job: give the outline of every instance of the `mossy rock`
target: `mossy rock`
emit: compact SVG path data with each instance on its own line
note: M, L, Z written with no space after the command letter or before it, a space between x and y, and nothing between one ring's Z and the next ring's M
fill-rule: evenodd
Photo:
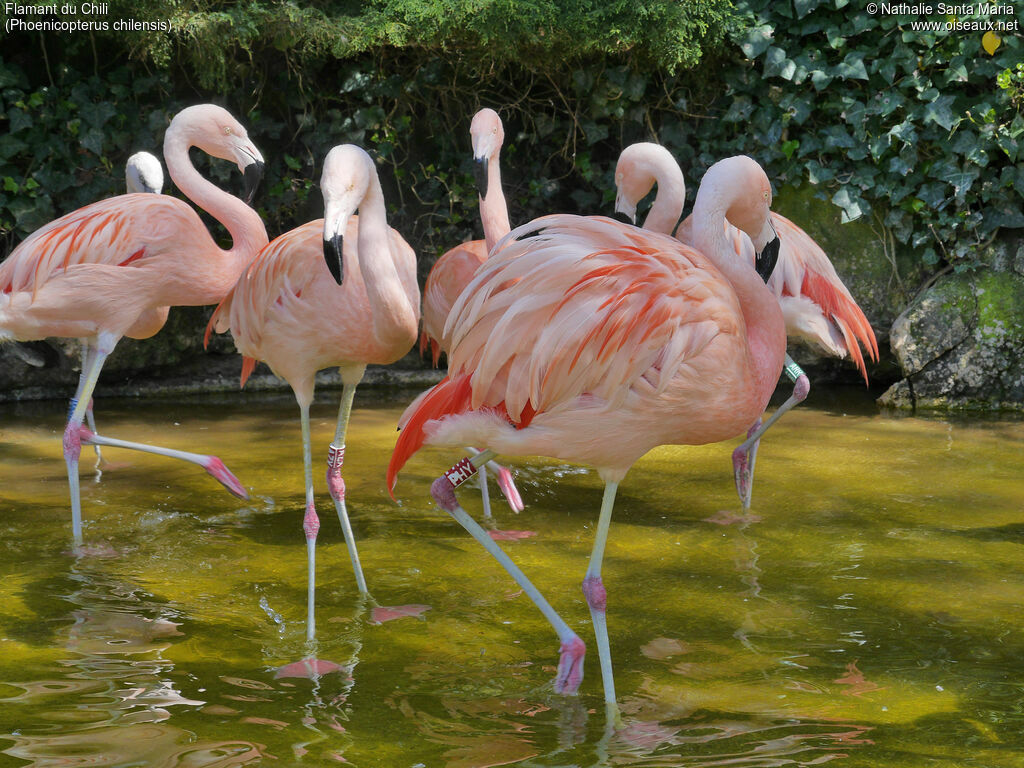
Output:
M906 377L882 396L880 403L902 408L1012 410L1024 410L1024 361L1019 354L1024 342L1024 276L1016 273L983 269L943 277L916 299L894 323L891 335L892 349Z

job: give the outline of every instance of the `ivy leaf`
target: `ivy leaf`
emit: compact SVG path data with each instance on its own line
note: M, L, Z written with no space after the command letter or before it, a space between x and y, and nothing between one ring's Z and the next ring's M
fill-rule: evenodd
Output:
M795 151L799 148L800 142L797 140L788 140L781 145L781 149L787 160L791 159Z
M889 165L888 169L890 173L894 173L903 176L907 176L914 168L906 160L899 156L897 156L890 159Z
M845 57L842 63L838 64L835 68L835 72L836 76L847 80L851 79L868 80L868 74L863 61L865 54L863 51L852 52Z
M810 160L806 165L806 169L808 176L808 180L813 184L817 185L831 180L835 178L835 173L830 169L821 165L817 160Z
M888 133L890 137L898 139L908 145L914 145L917 141L917 133L910 119L908 119L890 129Z
M24 141L8 134L0 135L0 160L6 160L27 149L28 144Z
M798 19L802 19L806 16L820 4L820 0L794 0L794 8Z
M735 97L722 119L725 122L743 122L747 120L754 108L752 101L749 96L744 95Z
M955 98L951 93L937 98L925 107L923 115L923 123L932 122L949 131L963 119L954 116L951 108Z
M841 223L847 223L855 220L864 215L867 211L866 207L862 207L863 201L856 193L851 194L848 188L842 187L832 198L832 202L842 209Z
M33 121L30 115L26 112L17 108L12 108L7 114L9 121L9 133L16 133L24 128L32 126Z
M929 183L921 186L918 191L918 197L925 205L934 210L938 211L945 207L949 200L943 185L938 183Z
M750 60L755 59L768 49L773 39L773 27L767 24L761 24L748 30L746 36L739 45L745 57Z
M826 146L833 148L852 148L856 146L856 142L846 129L841 126L834 125L822 132L826 138Z
M821 70L816 70L811 73L811 80L813 85L817 91L821 91L827 87L832 81L832 76Z
M791 59L787 58L784 50L775 46L769 47L765 59L763 73L765 77L780 77L786 80L791 80L796 70L796 65Z

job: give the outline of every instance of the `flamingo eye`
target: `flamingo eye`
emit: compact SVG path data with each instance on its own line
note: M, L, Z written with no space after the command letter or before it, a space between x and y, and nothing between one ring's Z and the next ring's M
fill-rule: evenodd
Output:
M233 131L231 127L229 126L224 126L223 131L225 135L232 135Z

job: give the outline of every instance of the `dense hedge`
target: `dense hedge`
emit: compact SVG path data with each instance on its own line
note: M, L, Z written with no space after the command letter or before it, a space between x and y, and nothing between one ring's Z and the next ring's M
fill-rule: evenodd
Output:
M999 227L1024 226L1024 166L1020 38L1006 35L993 57L981 48L981 34L910 32L911 17L871 16L843 0L727 3L721 0L640 2L412 0L361 3L323 0L300 7L288 2L117 2L110 13L166 21L171 33L10 35L0 57L0 222L6 251L32 229L57 214L122 188L122 162L135 148L156 147L170 114L185 104L207 99L223 103L242 118L270 163L261 207L273 235L320 214L314 181L327 148L343 141L359 142L378 155L394 224L427 256L479 233L468 140L468 118L482 104L498 108L506 122L505 176L514 222L551 210L610 211L613 162L624 143L657 139L677 153L693 191L704 167L728 153L747 152L765 164L778 183L811 183L850 218L868 216L889 241L912 244L928 264L966 265ZM239 184L226 164L217 163L210 171L227 184Z

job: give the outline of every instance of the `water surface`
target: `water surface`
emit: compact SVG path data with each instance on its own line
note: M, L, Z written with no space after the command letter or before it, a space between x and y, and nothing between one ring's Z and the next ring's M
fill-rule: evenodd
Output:
M334 428L337 393L321 394L313 419L320 510L318 644L305 645L305 550L301 529L303 494L297 409L290 397L226 397L216 400L96 401L101 433L218 454L252 491L252 501L240 503L193 466L108 448L100 481L93 481L91 448L82 453L86 553L73 556L62 450L63 404L0 404L0 766L133 766L349 765L466 768L489 766L1020 766L1024 760L1024 423L878 415L865 395L796 410L779 423L759 453L752 514L743 518L732 487L729 445L656 449L634 468L620 487L604 569L613 657L625 729L607 728L593 643L579 696L562 698L550 690L559 643L542 617L479 545L429 501L428 483L460 456L432 448L415 457L401 477L397 506L383 488L383 473L404 397L382 402L369 389L357 395L345 466L350 511L373 600L360 600L320 468ZM545 459L510 460L528 508L520 516L495 503L497 528L528 533L501 542L586 642L591 640L588 611L580 590L602 491L595 472ZM318 679L275 678L275 669L313 653L339 669ZM430 605L422 615L373 624L373 605ZM467 487L459 493L467 510L479 518L479 494Z

